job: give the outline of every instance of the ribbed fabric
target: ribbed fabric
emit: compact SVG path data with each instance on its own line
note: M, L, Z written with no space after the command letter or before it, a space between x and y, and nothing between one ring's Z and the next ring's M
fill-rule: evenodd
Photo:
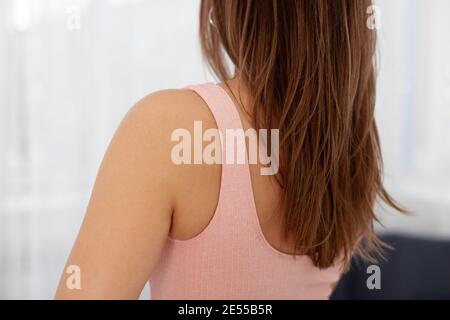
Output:
M327 269L320 270L314 266L310 258L306 256L293 256L279 252L268 243L262 232L256 211L250 173L248 165L225 163L225 147L222 143L222 173L219 200L214 216L206 228L194 238L182 241L169 238L160 260L150 278L151 299L256 299L260 300L273 299L328 299L334 282L338 281L341 271L340 264ZM204 84L191 87L208 105L224 138L226 129L242 129L242 124L237 110L232 100L225 90L216 84Z

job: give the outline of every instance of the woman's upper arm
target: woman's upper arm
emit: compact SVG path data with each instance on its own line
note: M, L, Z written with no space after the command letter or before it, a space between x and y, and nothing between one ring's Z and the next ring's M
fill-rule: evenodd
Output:
M92 298L107 299L131 299L138 298L143 288L158 260L166 241L170 228L174 199L172 184L173 180L173 165L170 159L170 137L171 117L165 104L170 103L165 97L171 93L160 93L146 98L135 106L127 115L118 129L107 151L98 174L84 221L66 266L75 266L79 271L80 289L70 289L66 284L71 274L64 272L56 295L57 299L88 299Z

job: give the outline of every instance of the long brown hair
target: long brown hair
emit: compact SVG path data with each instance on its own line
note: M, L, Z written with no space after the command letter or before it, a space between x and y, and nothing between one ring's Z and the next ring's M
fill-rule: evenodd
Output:
M244 82L251 96L253 126L257 128L280 128L280 171L278 180L283 191L283 225L285 238L294 238L296 252L308 255L317 267L324 268L331 266L342 253L348 261L354 250L362 257L370 259L373 252L379 251L381 243L374 232L373 225L377 220L374 210L375 199L379 198L399 211L403 211L384 189L382 181L382 161L378 134L374 116L376 83L375 61L376 31L367 26L368 8L373 4L371 0L202 0L200 16L200 34L203 53L215 73L224 82L237 76ZM362 237L366 245L355 246ZM229 70L228 58L234 65L234 70Z

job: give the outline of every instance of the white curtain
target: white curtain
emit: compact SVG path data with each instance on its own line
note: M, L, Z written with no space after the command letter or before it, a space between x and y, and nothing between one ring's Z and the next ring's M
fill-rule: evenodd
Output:
M165 88L183 87L189 84L206 81L197 38L197 23L198 1L174 0L129 1L107 0L84 1L74 0L1 0L0 8L0 175L0 298L50 298L52 295L83 216L99 163L114 131L124 114L135 102L148 93Z
M127 110L141 97L158 89L179 87L210 80L201 59L197 36L198 0L1 0L0 6L0 298L51 298L82 219L99 163L115 128ZM446 0L384 0L379 2L382 15L380 37L381 64L378 113L387 171L386 179L389 189L417 213L417 218L397 218L394 214L384 215L388 229L432 235L438 234L450 236L450 69L448 61L450 54L450 2Z
M407 217L392 213L384 214L380 212L389 232L395 230L428 236L450 237L450 59L450 0L377 0L381 14L381 29L379 33L380 70L378 88L378 98L377 113L385 159L386 171L385 181L389 190L409 209L414 213L414 217Z

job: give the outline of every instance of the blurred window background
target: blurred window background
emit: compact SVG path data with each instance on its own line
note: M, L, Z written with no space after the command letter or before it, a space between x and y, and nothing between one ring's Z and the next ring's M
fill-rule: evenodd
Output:
M83 217L98 167L114 131L127 110L137 101L150 92L166 88L178 88L212 79L202 62L197 33L199 0L1 0L0 8L0 298L15 299L52 298L65 262ZM379 79L377 116L384 153L387 187L398 200L416 214L412 217L405 217L379 208L384 227L380 232L395 232L427 237L450 238L450 0L379 0L381 28L379 32Z

